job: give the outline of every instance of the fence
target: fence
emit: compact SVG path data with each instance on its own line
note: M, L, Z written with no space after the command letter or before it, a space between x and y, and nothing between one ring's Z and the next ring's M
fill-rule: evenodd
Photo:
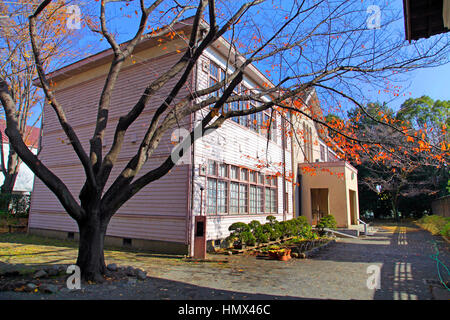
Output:
M437 199L432 202L432 213L436 215L439 215L445 217L450 217L450 195L448 195Z

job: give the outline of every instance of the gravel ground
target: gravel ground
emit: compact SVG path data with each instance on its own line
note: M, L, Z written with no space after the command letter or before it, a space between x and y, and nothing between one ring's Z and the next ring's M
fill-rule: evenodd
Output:
M0 292L0 299L166 299L170 300L179 299L213 300L218 299L353 299L411 300L450 299L449 293L441 290L439 297L433 294L433 287L438 287L437 262L430 257L436 253L434 243L439 247L439 260L449 266L449 245L439 237L434 237L428 232L411 225L399 227L380 227L374 236L356 239L342 239L322 250L310 259L295 259L285 262L255 258L251 256L223 256L211 255L210 259L218 259L222 262L208 263L188 263L159 266L158 273L152 273L151 266L145 269L150 277L142 281L131 277L105 284L83 285L81 290L69 290L64 288L53 294L14 292ZM372 266L378 266L380 271L380 289L369 289L367 285L370 275L367 268ZM450 277L445 274L445 269L441 267L441 273L447 281Z

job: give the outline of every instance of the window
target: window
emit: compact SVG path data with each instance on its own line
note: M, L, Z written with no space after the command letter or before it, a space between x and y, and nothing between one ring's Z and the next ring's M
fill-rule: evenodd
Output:
M265 211L270 213L274 213L277 211L276 208L276 197L275 190L277 189L270 188L266 188L266 196L265 194L266 200L266 209Z
M240 106L241 102L239 101L235 101L230 103L230 109L233 111L238 111L240 110ZM241 86L239 85L237 85L233 91L233 95L239 95L241 92ZM240 123L240 117L232 117L232 120L236 122L236 123Z
M243 168L240 171L240 180L244 181L248 181L248 170Z
M257 181L257 173L255 171L251 171L249 172L250 178L250 182L256 183Z
M275 181L274 178L275 180L274 176L267 175L266 178L266 185L275 185Z
M258 128L257 118L257 114L255 113L249 115L249 128L252 130L257 132Z
M208 163L206 173L206 213L210 215L235 214L267 214L276 212L276 196L277 185L274 180L275 176L266 175L260 172L247 169L210 160Z
M240 184L239 189L239 212L242 213L248 213L247 203L248 199L248 186L245 184Z
M303 131L304 149L305 161L309 162L313 162L313 156L312 137L312 129L307 125L303 121Z
M219 177L228 177L228 166L224 164L220 164L219 167Z
M208 163L208 175L216 176L217 175L216 162L211 160L209 160Z
M264 174L260 173L258 173L258 180L259 184L264 184L265 180L265 178Z
M269 130L269 139L274 142L276 142L276 136L277 138L276 129L277 131L276 119L275 114L273 114L271 119L271 113L269 112L263 112L262 116L261 131L260 133L267 137Z
M262 187L257 187L257 213L264 213L264 188Z
M320 157L321 161L325 162L326 161L325 156L325 148L321 143L320 148Z
M240 204L239 203L239 183L233 182L231 182L230 185L230 212L231 214L235 214L239 213Z
M250 213L254 213L253 214L257 213L257 187L253 185L251 185L250 188Z
M228 183L225 181L220 181L220 179L217 183L217 213L220 214L227 213L227 201L228 199L227 195L228 187Z
M225 79L225 74L224 70L219 67L218 65L211 61L210 63L209 78L209 85L210 87L215 85L219 82ZM223 86L220 89L211 93L211 96L217 97L221 96L224 90ZM224 106L224 110L226 108L225 104ZM210 106L213 107L213 105Z
M208 214L216 214L217 188L217 181L216 179L208 178L207 181L207 210L206 210Z
M239 180L239 168L235 166L231 166L230 171L230 178L235 180Z
M239 124L246 127L249 127L249 116L246 115L244 116L239 117ZM250 108L250 104L249 101L242 101L239 106L240 108L240 110L247 110ZM241 93L246 94L250 93L249 92L249 89L243 86L241 86Z

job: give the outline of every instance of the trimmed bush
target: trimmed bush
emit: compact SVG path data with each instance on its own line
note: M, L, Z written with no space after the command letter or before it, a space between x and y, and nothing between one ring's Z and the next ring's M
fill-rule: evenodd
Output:
M229 226L228 230L230 231L230 235L225 239L228 243L232 244L236 244L238 245L243 244L246 242L242 242L241 234L245 232L250 232L250 227L246 224L242 222L236 222Z
M324 228L335 229L337 228L337 223L333 215L327 215L323 217L322 217L318 223L316 227L323 230Z
M241 244L245 244L249 246L254 246L256 243L256 239L254 235L249 231L243 231L239 236L239 241L240 239Z
M271 215L270 215L266 217L266 221L267 220L269 224L273 225L273 224L277 223L276 217L275 217Z
M235 234L239 234L246 231L250 231L250 226L242 222L236 222L229 226L228 230Z
M261 227L261 223L260 222L256 220L252 220L248 225L251 231L254 232L257 228Z
M261 244L263 243L267 243L269 240L269 234L267 233L262 225L259 225L253 232L257 242Z

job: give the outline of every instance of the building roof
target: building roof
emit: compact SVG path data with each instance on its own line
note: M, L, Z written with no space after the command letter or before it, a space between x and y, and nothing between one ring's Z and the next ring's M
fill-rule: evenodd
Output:
M72 63L68 65L53 71L47 74L47 79L55 83L62 80L70 78L77 74L85 72L100 65L110 63L112 60L114 55L113 50L109 48ZM215 41L210 47L222 54L226 56L230 54L230 61L234 60L243 62L245 58L241 56L240 52L233 46L222 36ZM255 65L251 64L246 69L246 75L257 82L264 82L271 86L275 86ZM159 43L158 40L170 32L168 30L167 33L158 38L148 38L141 41L136 47L133 53L134 54L153 47L157 47ZM183 31L184 33L189 35L192 29L194 17L189 17L174 24L174 26L170 29L173 31ZM209 25L205 20L201 20L201 27L205 30L209 30ZM34 85L41 86L38 78L33 80ZM129 41L120 44L120 46L126 45ZM256 79L262 79L259 81Z
M411 42L411 40L417 40L421 38L428 38L434 35L447 32L449 31L448 24L445 28L444 19L449 23L450 17L448 17L450 14L450 0L403 0L404 10L405 29L406 39Z
M40 128L36 127L32 127L27 125L26 128L25 134L23 138L26 145L31 148L38 148L40 133ZM9 143L9 141L8 137L5 133L6 125L6 121L2 119L0 119L0 130L2 134L3 142L3 144L8 143Z

